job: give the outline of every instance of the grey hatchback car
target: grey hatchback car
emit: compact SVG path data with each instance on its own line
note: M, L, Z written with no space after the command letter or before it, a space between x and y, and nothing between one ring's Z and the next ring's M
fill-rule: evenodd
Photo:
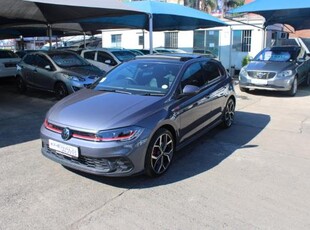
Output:
M26 91L28 87L48 91L54 92L57 98L60 99L72 93L90 85L96 80L104 75L105 72L94 66L78 55L72 52L64 51L60 51L44 51L32 52L25 55L21 62L17 64L17 72L16 77L18 90L22 93Z
M239 76L239 86L241 91L246 92L250 89L255 89L279 91L285 91L288 95L293 96L296 94L298 85L302 83L310 84L310 59L305 50L301 50L301 47L297 46L275 46L277 47L267 48L258 53L254 59L246 66L241 69Z
M83 89L76 93L68 96L54 105L49 111L41 128L42 152L46 157L67 167L93 174L108 176L127 176L143 172L150 176L158 176L164 173L171 164L174 152L217 125L221 124L226 128L232 125L234 117L236 99L232 79L219 61L191 54L172 54L163 56L155 55L140 56L135 59L121 64L112 70L104 77L98 80L92 87Z

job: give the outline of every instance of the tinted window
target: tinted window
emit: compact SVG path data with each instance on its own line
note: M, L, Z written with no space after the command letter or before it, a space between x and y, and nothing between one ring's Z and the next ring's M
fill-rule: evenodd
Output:
M199 87L203 86L205 81L204 78L203 74L203 70L201 64L197 62L189 66L184 73L183 78L182 76L181 84L182 88L186 86L184 85L193 85Z
M1 59L10 58L18 58L20 57L13 52L8 50L1 50L0 53L0 57Z
M35 65L35 55L26 55L23 61L27 64L30 65Z
M117 64L113 58L108 54L104 52L100 51L99 50L97 56L97 60L98 62L107 63L105 62L109 60L111 63L111 65L115 65Z
M205 77L205 84L210 82L216 79L222 75L219 67L216 63L212 62L206 62L204 63L203 64L203 69L205 73L204 75Z
M135 57L135 56L132 52L128 51L112 51L112 52L118 60L122 62L136 58Z
M41 55L36 55L36 63L38 67L43 68L44 68L49 65L51 68L52 66L49 60L45 57Z
M204 62L198 62L191 65L185 71L181 81L181 87L184 88L186 84L187 85L193 85L198 87L202 87L213 81L223 75L224 75L223 70L222 71L217 63L210 61L206 61Z
M95 55L96 51L86 51L88 52L84 52L83 56L84 54L84 58L94 60L95 59Z

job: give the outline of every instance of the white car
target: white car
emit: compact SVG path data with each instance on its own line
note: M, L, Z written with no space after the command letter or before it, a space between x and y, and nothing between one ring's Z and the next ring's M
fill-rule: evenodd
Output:
M11 51L7 50L0 50L0 77L4 77L15 76L17 71L17 69L16 64L21 60L18 56L18 55Z
M135 58L135 54L128 50L120 49L107 49L102 48L98 49L94 49L82 50L82 51L80 55L92 64L103 70L107 72L114 67L124 61L130 60Z

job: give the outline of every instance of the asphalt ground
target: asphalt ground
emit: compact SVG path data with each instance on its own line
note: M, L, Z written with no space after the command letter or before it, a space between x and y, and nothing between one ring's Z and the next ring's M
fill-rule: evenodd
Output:
M52 94L32 90L23 95L18 94L12 79L0 79L0 229L154 229L310 229L310 104L310 87L301 87L295 97L288 97L283 94L274 92L255 91L248 93L241 93L236 86L238 98L235 121L232 127L226 130L216 128L177 153L169 171L161 177L152 179L142 175L128 178L109 178L94 176L70 170L42 156L40 149L39 129L49 108L57 101Z

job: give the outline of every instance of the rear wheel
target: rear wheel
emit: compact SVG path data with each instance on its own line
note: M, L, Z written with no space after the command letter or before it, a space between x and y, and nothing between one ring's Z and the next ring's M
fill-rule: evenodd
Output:
M295 96L297 92L297 85L298 85L297 81L297 77L295 77L291 86L291 89L288 91L287 92L288 95L291 96Z
M54 88L54 91L57 99L61 99L68 95L68 91L66 85L64 83L60 82L56 83L56 84Z
M224 128L228 128L232 126L234 120L235 112L235 101L231 98L228 100L223 113L223 120L222 125Z
M156 132L152 138L148 147L145 159L145 166L146 174L149 176L154 177L159 176L166 172L171 163L174 153L174 140L173 136L169 130L162 128Z
M18 76L16 80L18 82L16 82L17 84L17 88L18 92L23 93L25 93L27 89L27 86L25 82L22 78L23 77Z

